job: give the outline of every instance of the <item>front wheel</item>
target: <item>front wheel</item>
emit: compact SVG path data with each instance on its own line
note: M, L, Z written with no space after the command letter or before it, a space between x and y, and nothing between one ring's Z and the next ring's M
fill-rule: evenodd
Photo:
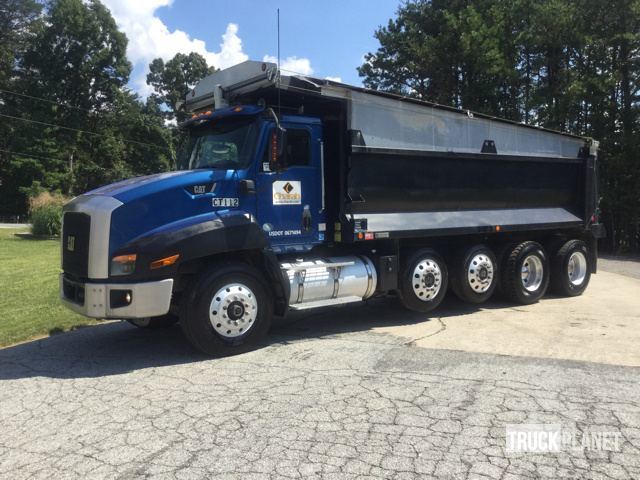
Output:
M403 305L408 309L419 312L428 312L436 308L442 301L446 293L448 281L448 273L446 265L441 256L431 249L424 249L416 252L405 262L401 273L399 294Z
M273 311L273 306L268 297L266 287L259 272L246 265L238 263L215 267L197 280L192 291L185 299L181 308L180 322L186 337L192 345L204 353L214 356L226 356L245 352L255 348L256 344L265 336L269 328Z

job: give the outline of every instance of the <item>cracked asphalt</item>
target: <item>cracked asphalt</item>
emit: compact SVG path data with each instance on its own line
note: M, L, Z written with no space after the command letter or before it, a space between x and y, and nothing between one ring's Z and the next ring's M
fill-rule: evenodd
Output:
M468 316L464 306L450 299L431 321L400 310L393 298L292 316L277 323L263 348L244 355L221 359L204 358L189 347L177 327L151 332L139 331L125 323L112 322L0 350L0 477L8 479L35 478L265 478L392 478L511 479L522 478L621 479L640 478L640 368L628 365L560 358L555 350L538 348L539 356L500 352L501 345L491 328L481 329L503 308L489 308ZM621 436L618 447L610 450L565 447L555 454L513 453L506 451L505 425L525 423L560 424L564 432L615 432ZM551 298L536 305L503 311L505 322L529 321L536 308L559 323L587 313L588 306L603 294L596 281L577 304ZM496 352L479 351L488 341L460 345L439 343L459 327L466 328L473 317L480 320L470 336L493 338ZM629 278L628 289L637 294L640 281ZM614 327L619 319L598 317L597 321ZM616 341L623 352L631 350L621 335ZM586 351L610 344L582 343ZM625 324L637 319L639 310L630 312ZM609 284L612 274L593 277ZM527 344L527 331L518 339Z

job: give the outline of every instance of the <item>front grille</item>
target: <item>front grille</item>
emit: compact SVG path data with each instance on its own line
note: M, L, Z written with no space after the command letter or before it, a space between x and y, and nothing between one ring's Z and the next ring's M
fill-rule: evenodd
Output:
M68 300L82 306L84 303L85 288L84 285L73 281L63 276L62 283L62 289L64 297Z
M70 212L64 213L62 240L62 266L64 271L78 277L84 278L88 277L89 242L90 238L90 216L84 213Z

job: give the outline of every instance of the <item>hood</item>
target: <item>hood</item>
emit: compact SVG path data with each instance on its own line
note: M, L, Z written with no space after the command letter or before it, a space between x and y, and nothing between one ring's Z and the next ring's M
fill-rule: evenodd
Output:
M99 188L87 193L88 195L113 197L123 203L111 213L110 240L109 245L110 253L136 238L146 235L155 230L178 221L188 221L193 217L197 219L207 215L217 215L217 211L229 207L216 207L211 204L214 197L238 198L238 180L246 176L246 170L218 170L204 169L172 172L133 178Z
M176 171L132 178L98 188L86 193L89 195L102 195L114 197L124 203L126 203L167 190L186 188L200 184L207 184L214 182L232 178L234 174L234 170L207 170Z

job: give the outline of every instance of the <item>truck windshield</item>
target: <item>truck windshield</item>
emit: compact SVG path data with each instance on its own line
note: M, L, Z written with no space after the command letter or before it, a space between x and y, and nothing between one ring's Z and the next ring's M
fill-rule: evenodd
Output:
M239 169L246 168L251 162L256 141L258 127L255 118L239 117L216 120L191 128L190 137L185 150L180 154L179 169L203 169L207 168L222 169Z

